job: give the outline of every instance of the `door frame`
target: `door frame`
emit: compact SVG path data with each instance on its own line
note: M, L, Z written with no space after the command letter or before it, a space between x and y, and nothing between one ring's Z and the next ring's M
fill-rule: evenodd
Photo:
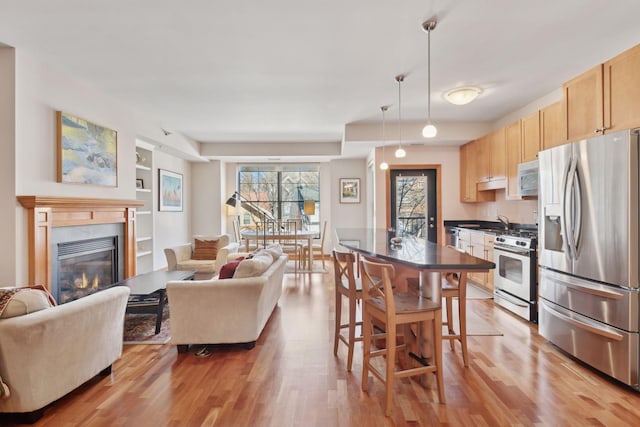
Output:
M386 218L386 228L389 229L391 222L391 208L390 204L391 196L391 181L390 179L392 170L401 170L432 169L436 171L436 212L438 220L437 221L437 243L442 245L442 238L444 231L444 221L442 217L442 183L441 164L423 164L419 165L411 164L398 164L396 165L389 165L389 169L385 171L386 203L385 202Z

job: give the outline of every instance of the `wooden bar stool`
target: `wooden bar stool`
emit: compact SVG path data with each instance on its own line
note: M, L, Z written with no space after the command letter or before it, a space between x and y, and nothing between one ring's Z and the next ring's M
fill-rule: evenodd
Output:
M334 355L337 356L339 340L347 345L348 350L347 361L347 371L351 373L354 348L355 342L362 341L362 334L356 337L355 332L356 326L362 327L362 321L356 321L356 304L362 301L362 281L354 276L354 268L356 257L353 253L333 250L334 273L335 287L335 319L334 342ZM349 314L348 323L341 323L342 311L342 298L346 296L348 300ZM346 338L341 331L348 327L348 334Z
M366 392L369 372L385 384L385 415L390 416L393 394L394 379L432 373L436 376L440 403L445 403L444 387L442 369L442 324L441 301L433 301L408 293L393 293L391 280L395 274L394 265L374 262L362 258L361 267L363 286L363 363L362 390ZM431 327L432 360L430 365L419 355L407 351L407 336L402 345L397 345L397 326L401 326L408 335L411 324L418 325L419 336L426 335ZM385 327L385 349L371 350L372 324L374 320L383 323ZM406 350L408 362L417 362L419 366L396 369L396 350ZM385 371L378 370L371 362L374 357L385 357ZM418 340L418 348L422 347L422 340Z
M458 273L451 273L443 274L442 285L442 295L445 299L447 321L442 324L447 326L448 331L448 335L443 335L443 339L449 340L452 352L454 349L454 343L457 339L462 346L463 363L465 367L468 367L467 333L466 308L467 278L467 273L463 271ZM455 332L453 321L453 311L452 302L453 298L458 298L458 305L459 333ZM456 250L460 252L465 252L458 248L448 245L449 248Z

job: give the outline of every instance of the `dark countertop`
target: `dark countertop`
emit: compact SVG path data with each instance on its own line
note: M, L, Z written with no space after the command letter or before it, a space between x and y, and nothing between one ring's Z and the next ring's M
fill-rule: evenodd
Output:
M444 220L444 227L455 227L493 233L501 233L505 231L504 225L497 221L467 220ZM514 230L537 230L537 224L510 223L509 229Z
M359 253L373 257L399 263L420 270L455 271L467 270L472 271L485 271L496 268L493 262L482 259L421 239L413 237L404 237L401 245L392 247L388 241L387 230L383 229L359 228L337 228L336 232L338 236L340 245Z

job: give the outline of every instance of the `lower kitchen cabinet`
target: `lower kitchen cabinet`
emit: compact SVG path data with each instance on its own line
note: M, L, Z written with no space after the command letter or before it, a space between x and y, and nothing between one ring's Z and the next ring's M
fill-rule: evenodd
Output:
M465 229L460 229L458 237L458 247L467 253L476 257L488 260L493 261L493 245L495 237L494 233L487 233L480 231ZM468 279L473 283L481 287L491 293L493 293L493 271L488 272L476 272L468 274Z

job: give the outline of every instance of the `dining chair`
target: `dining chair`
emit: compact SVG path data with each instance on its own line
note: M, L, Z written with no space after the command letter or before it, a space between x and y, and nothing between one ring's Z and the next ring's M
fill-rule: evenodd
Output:
M320 238L320 243L313 243L310 248L306 243L302 248L302 254L303 260L307 260L309 257L309 250L311 250L314 256L317 255L321 256L323 270L325 269L324 248L324 244L326 232L327 224L328 221L325 220L323 226L322 232ZM311 270L314 266L307 266Z
M340 251L333 249L332 254L334 266L335 302L334 354L337 357L339 342L342 341L348 347L347 360L347 371L351 372L355 342L360 342L363 340L362 336L362 321L357 321L356 309L358 304L362 302L362 281L354 275L354 266L356 262L356 257L354 253ZM348 301L348 323L342 323L343 297L346 297ZM355 336L357 326L361 327L361 332L359 336ZM342 333L342 329L348 329L348 335L345 337Z
M240 229L240 222L239 217L236 216L233 220L232 225L233 223L234 236L236 240L236 242L240 244L242 240L241 238Z
M367 391L369 371L385 385L385 413L388 417L391 413L394 381L399 378L433 373L436 377L440 403L445 403L444 387L442 369L442 326L441 301L432 301L410 293L393 293L391 281L395 274L395 270L392 264L374 262L363 258L361 262L363 306L363 361L362 390ZM417 352L421 353L427 335L431 336L431 362L408 349L410 325L416 325L417 337ZM385 337L385 349L371 349L373 320L384 323ZM404 350L407 359L405 368L400 367L396 370L396 355L398 350ZM381 356L385 361L385 368L384 372L376 367L370 359ZM401 329L404 338L402 345L397 344L398 333L397 326Z
M301 226L301 220L293 219L287 219L277 223L277 233L281 236L279 242L282 248L283 253L286 253L290 255L296 255L293 259L294 263L294 274L298 274L298 267L302 261L302 246L297 237L298 231Z

